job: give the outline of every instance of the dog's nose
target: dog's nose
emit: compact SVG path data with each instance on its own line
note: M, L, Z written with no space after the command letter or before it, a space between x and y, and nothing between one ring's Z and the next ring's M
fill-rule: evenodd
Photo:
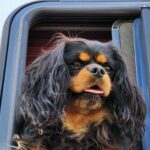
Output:
M88 71L93 75L97 77L103 77L105 75L105 71L102 66L100 66L96 64L91 64L93 65L89 65L87 68Z

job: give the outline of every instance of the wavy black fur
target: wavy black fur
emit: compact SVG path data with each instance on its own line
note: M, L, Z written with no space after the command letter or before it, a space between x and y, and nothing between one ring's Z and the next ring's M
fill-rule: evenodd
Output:
M90 41L82 39L72 39L72 42L77 41L81 41L87 44L91 47L102 47L110 51L110 56L113 61L114 65L114 72L112 76L113 87L111 94L107 98L104 105L110 110L113 116L113 124L109 124L106 120L97 126L93 125L88 133L84 137L80 138L75 137L70 133L66 131L62 128L61 116L66 106L70 95L67 92L69 85L70 76L69 71L64 61L63 57L66 44L67 44L66 39L70 38L63 38L57 41L52 51L45 53L34 61L27 69L26 72L22 87L20 98L18 103L17 116L18 131L16 131L20 136L21 140L27 142L26 147L30 148L34 146L43 146L47 149L52 150L104 150L105 147L110 148L110 150L140 150L140 144L141 136L144 130L144 122L146 111L145 104L143 99L137 87L132 85L130 81L128 76L126 67L124 62L122 58L119 54L117 49L110 43L103 44L95 41ZM42 129L42 133L38 132Z

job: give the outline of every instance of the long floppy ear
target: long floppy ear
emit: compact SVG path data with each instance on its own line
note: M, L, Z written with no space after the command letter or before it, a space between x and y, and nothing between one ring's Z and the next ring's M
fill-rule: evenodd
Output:
M115 66L116 70L114 70L113 85L112 93L114 98L112 101L113 109L113 111L115 118L116 123L118 126L122 131L121 132L130 138L132 142L135 142L139 140L142 132L144 128L144 121L146 113L146 107L142 96L137 87L131 84L127 71L126 66L122 58L119 54L117 49L111 44L109 47L112 51L112 56L114 61L115 59Z
M69 73L63 58L64 48L65 48L65 44L64 40L58 40L51 52L49 52L45 53L38 58L28 67L27 68L24 80L22 85L22 89L17 110L17 116L18 120L23 120L25 125L24 129L23 134L27 134L31 135L30 133L33 132L32 136L33 135L37 132L33 130L37 129L42 128L43 130L59 121L60 121L60 115L62 112L66 104L66 95L66 91L69 85Z

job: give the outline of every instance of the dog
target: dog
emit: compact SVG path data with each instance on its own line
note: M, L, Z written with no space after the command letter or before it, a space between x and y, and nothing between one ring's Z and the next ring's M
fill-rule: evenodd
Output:
M15 139L18 145L18 150L141 150L141 137L144 132L145 127L144 123L146 112L146 106L140 92L136 86L132 84L129 78L126 67L122 57L119 54L119 50L110 42L102 43L98 41L84 39L82 38L70 38L62 34L59 34L50 51L45 52L30 65L27 68L22 85L21 92L17 106L17 111L16 115L17 121Z

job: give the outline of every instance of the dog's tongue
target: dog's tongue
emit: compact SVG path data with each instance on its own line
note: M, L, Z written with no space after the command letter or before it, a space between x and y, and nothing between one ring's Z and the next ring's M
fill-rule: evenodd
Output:
M85 89L84 91L89 93L96 94L104 94L104 91L103 91L99 89Z

